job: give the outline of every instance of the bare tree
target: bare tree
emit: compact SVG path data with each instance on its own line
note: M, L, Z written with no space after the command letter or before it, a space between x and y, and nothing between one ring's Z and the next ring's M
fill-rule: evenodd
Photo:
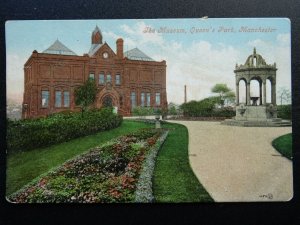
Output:
M281 87L279 88L277 93L280 100L280 104L282 105L283 103L288 104L290 104L291 100L291 91L285 87Z

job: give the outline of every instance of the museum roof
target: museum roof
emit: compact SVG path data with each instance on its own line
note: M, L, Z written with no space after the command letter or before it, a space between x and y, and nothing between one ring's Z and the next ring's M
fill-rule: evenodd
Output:
M135 60L148 61L154 61L153 59L148 56L140 50L137 48L133 48L135 49L132 49L128 51L124 52L125 57L126 57L131 60Z
M100 47L104 45L102 44L92 44L90 49L88 53L89 56L93 56L100 48Z
M68 48L57 39L49 48L42 52L44 53L51 54L68 55L75 55L77 54L73 52L73 51Z

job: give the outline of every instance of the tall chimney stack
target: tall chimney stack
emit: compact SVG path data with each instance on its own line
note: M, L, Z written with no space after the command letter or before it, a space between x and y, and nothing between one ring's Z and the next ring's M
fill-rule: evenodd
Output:
M117 52L117 56L119 59L123 59L124 55L123 57L123 40L124 39L120 38L119 39L118 38L116 42Z
M187 101L187 96L186 89L186 85L184 85L184 103L188 102Z

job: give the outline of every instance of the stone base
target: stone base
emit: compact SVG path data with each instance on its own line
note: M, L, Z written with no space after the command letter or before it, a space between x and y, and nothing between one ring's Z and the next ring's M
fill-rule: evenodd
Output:
M245 121L272 121L277 118L277 113L275 105L272 112L269 111L269 106L265 105L255 106L248 106L240 105L236 107L236 115L235 119L238 120Z
M232 119L227 119L220 123L222 124L236 126L257 127L275 127L290 126L292 125L291 121L285 121L280 118L277 118L277 111L276 106L274 106L270 104L267 105L251 106L240 104L242 105L237 106L236 109L236 116Z
M263 121L263 120L258 121L250 120L241 120L231 119L227 119L221 122L221 124L233 126L237 126L252 127L279 127L292 126L292 125L291 121L285 120L283 120L279 118L276 118L272 120L267 120Z

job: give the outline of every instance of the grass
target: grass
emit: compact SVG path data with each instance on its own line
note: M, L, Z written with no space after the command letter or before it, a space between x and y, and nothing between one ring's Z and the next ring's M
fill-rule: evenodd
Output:
M67 142L54 145L45 148L41 148L23 152L20 152L8 155L7 162L6 194L8 195L16 191L29 182L40 175L61 164L67 160L86 151L91 148L99 145L111 139L142 128L153 126L148 124L124 120L121 126L112 130L106 131L76 139Z
M158 155L155 168L153 182L153 189L156 202L211 202L213 200L195 176L190 166L188 156L188 131L185 126L178 124L167 124L162 127L168 127L170 130L168 137Z
M272 143L273 147L284 156L289 159L292 159L292 135L291 133L279 137L273 140Z

